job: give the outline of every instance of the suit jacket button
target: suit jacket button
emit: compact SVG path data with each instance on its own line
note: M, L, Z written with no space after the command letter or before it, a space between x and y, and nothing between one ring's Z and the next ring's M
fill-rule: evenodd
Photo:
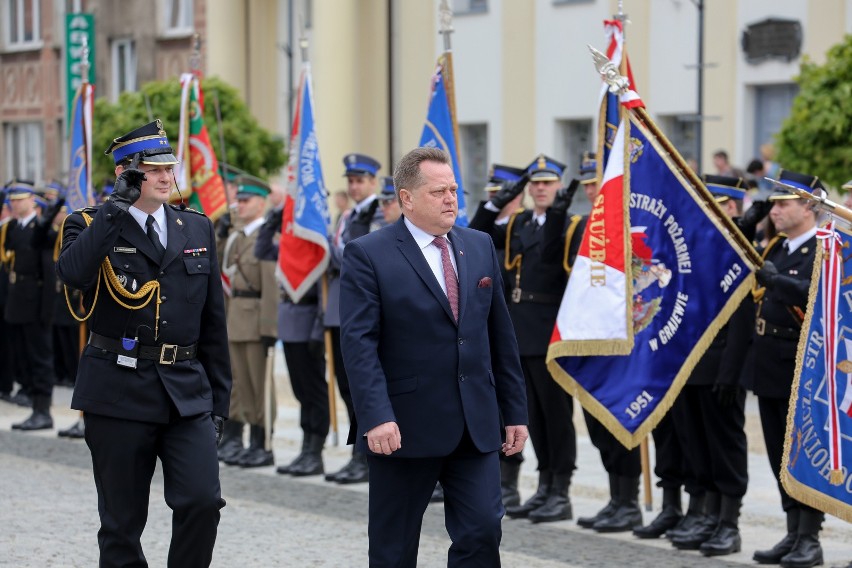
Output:
M162 270L159 274L159 276L164 276L165 274L164 270L163 272Z
M126 263L123 265L125 269L128 269L129 268L129 264Z
M461 374L460 376L459 374L459 378L461 382L464 382L465 380L465 375Z
M168 322L165 320L164 319L161 323L162 326L164 327L168 325Z
M161 296L160 300L162 301L160 302L164 302L168 299L167 298L164 294L163 296Z
M112 215L111 213L107 213L106 215L106 219L108 220L112 219Z
M464 339L460 338L458 342L460 346L464 344Z

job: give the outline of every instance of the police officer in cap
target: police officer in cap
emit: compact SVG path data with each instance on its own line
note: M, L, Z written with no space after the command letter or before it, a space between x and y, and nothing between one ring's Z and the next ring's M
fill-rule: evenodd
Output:
M395 190L392 177L385 175L382 179L382 188L378 198L385 225L391 224L397 221L402 214L397 196Z
M339 390L347 409L350 421L350 432L348 443L354 444L354 435L355 414L349 387L349 383L340 348L339 277L343 249L347 243L385 225L376 194L377 186L377 173L381 166L377 160L364 154L352 153L343 157L347 182L347 192L355 204L348 214L340 219L340 226L331 239L329 270L329 280L328 297L324 318L324 326L330 329L332 338L333 363ZM353 444L352 458L341 470L325 475L326 480L344 484L367 482L369 473L365 454L355 449Z
M541 154L529 165L520 180L505 190L498 191L487 203L480 207L470 227L490 232L496 247L503 247L511 287L509 310L515 329L527 388L530 435L538 459L539 479L537 492L523 504L505 509L511 518L528 518L534 522L549 522L572 518L572 510L568 492L576 461L576 436L573 424L573 399L552 378L546 366L546 354L567 277L562 256L566 237L565 216L561 218L555 231L545 231L543 227L554 206L557 211L567 211L578 184L562 189L561 178L566 165ZM494 223L500 211L528 186L534 208L512 214L506 225L498 225Z
M769 215L780 234L763 250L764 266L756 272L758 287L754 294L757 305L755 332L753 337L754 371L749 386L757 396L764 439L771 468L778 484L782 507L786 514L787 534L770 549L756 551L752 557L759 563L799 567L823 564L819 535L824 517L823 513L794 499L787 494L780 482L780 471L798 343L805 312L817 245L816 234L816 213L809 202L779 188L768 199L773 205ZM825 191L818 177L781 169L779 180L812 193Z
M211 561L223 501L220 489L216 443L229 409L231 376L221 280L218 268L213 224L202 213L168 204L174 183L173 168L177 161L159 119L115 139L105 153L114 155L116 179L114 191L104 205L76 211L65 220L57 272L66 285L83 290L91 333L80 363L71 406L84 412L87 445L91 452L101 525L98 535L102 566L146 566L140 541L147 519L150 485L158 457L162 465L165 500L173 512L169 566L206 567Z
M53 296L55 285L55 274L52 268L52 249L47 241L47 234L53 218L61 207L45 207L43 216L38 216L34 184L28 181L12 180L6 187L6 194L10 204L13 220L0 227L0 260L8 273L8 285L4 317L10 332L16 339L18 349L15 355L23 364L24 380L28 380L32 405L32 414L23 421L12 425L13 429L25 431L53 428L53 422L50 412L54 379L52 347Z

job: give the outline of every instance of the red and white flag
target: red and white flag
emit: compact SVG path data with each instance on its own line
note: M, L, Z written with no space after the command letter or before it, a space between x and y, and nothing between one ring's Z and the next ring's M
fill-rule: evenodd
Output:
M625 124L622 120L613 143L613 149L605 170L601 189L593 205L571 274L559 310L551 343L561 342L560 355L610 355L630 353L633 345L632 306L628 301L632 296L631 281L625 270L630 266L629 218L625 215L629 209L624 190Z

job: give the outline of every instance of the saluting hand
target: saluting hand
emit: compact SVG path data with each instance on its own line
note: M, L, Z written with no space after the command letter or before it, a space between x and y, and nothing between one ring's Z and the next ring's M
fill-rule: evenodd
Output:
M144 173L140 170L133 168L129 168L122 171L118 176L114 185L114 190L109 199L122 210L128 210L130 206L138 200L141 195L142 182L147 179Z

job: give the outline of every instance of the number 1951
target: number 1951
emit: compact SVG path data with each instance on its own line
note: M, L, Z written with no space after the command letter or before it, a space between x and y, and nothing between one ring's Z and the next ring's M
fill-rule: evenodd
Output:
M655 399L646 391L642 391L642 393L633 401L630 404L625 410L630 419L634 419L639 415L641 411L647 407L650 402Z

